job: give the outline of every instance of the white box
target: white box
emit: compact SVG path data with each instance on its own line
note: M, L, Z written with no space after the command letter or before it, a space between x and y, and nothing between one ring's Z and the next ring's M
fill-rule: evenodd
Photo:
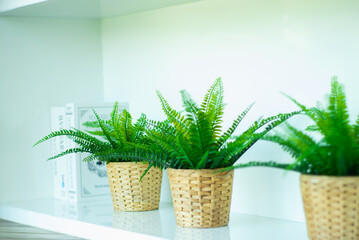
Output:
M88 162L82 162L82 159L89 154L77 153L79 154L71 154L52 160L53 164L53 174L54 198L64 201L79 201L92 200L98 198L110 198L110 194L105 164L99 165L96 161ZM103 120L109 119L114 104L110 103L102 104L73 104L69 103L64 106L56 107L51 107L51 131L57 131L63 129L68 129L75 128L83 131L88 129L82 125L85 121L97 121L92 109L94 109ZM70 148L76 147L76 144L63 135L52 139L52 150L54 156ZM128 103L119 103L119 109L120 113L124 109L128 109Z
M64 156L59 158L51 160L53 163L53 176L54 196L56 199L63 200L68 200L68 192L67 169L67 160L66 156ZM51 113L51 131L58 131L65 128L65 122L64 124L65 117L65 107L63 106L61 107L51 107L50 111ZM52 139L52 152L53 156L57 155L65 150L65 140L66 140L64 136L60 136Z
M86 162L81 161L89 154L82 153L72 154L67 155L68 179L68 201L79 201L92 200L98 198L110 198L110 192L106 169L106 165L96 161ZM93 108L99 116L104 120L110 119L110 116L113 109L113 103L99 104L81 104L81 105L70 103L65 105L65 128L68 129L75 128L81 130L86 130L87 128L81 124L90 121L96 121L96 117L93 111ZM67 139L67 144L66 149L76 147L76 144L69 139ZM128 103L119 103L119 113L124 109L128 109Z

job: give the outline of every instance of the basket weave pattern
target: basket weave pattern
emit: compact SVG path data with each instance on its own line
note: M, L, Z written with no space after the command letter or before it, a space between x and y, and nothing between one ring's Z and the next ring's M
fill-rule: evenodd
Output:
M162 169L152 167L144 177L139 181L143 173L148 167L148 163L122 162L112 162L107 164L107 171L114 209L121 211L145 211L158 209L160 197L162 177Z
M203 169L199 170L185 169L168 169L168 173L173 202L176 221L179 226L188 227L205 228L225 226L229 221L229 217L232 192L233 174L233 170L219 173L213 173L217 170Z
M359 239L359 177L339 177L321 176L301 175L300 179L301 189L306 219L308 235L311 240L355 240Z

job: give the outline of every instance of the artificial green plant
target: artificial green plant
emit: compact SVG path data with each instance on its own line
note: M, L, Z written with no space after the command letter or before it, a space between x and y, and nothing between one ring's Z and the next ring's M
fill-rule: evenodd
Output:
M118 103L116 102L115 104L109 120L104 120L100 118L98 114L94 111L97 121L89 122L84 123L84 126L94 129L90 131L83 131L76 129L66 129L55 131L44 137L33 145L35 146L43 142L58 136L65 136L74 142L78 146L66 150L48 159L50 160L58 158L68 154L81 153L89 153L89 156L83 159L83 161L89 161L96 160L109 162L146 161L145 159L129 159L124 156L119 156L130 149L140 149L148 151L156 150L157 146L146 134L146 130L148 126L148 120L144 114L134 123L132 123L132 118L129 112L125 110L119 113ZM157 159L149 161L149 168L153 166L162 167L155 162L160 158L158 153Z
M240 168L251 166L267 166L283 168L299 172L303 174L339 176L359 176L359 114L355 122L351 124L346 102L346 98L343 86L338 82L337 77L333 77L331 81L331 91L325 107L319 102L316 107L308 108L298 102L293 98L289 97L303 112L306 116L310 118L313 124L307 127L304 131L300 130L289 124L286 124L284 133L280 132L273 134L264 136L262 139L278 144L296 160L291 164L281 164L274 162L250 162L246 164L240 164L234 167ZM314 135L320 135L319 139Z
M179 169L212 169L223 168L231 166L249 149L260 139L275 127L301 111L282 114L266 118L261 117L239 135L234 135L236 129L254 104L249 105L234 121L232 125L226 131L222 132L222 124L225 105L223 99L223 84L219 77L207 92L201 105L197 105L186 90L181 91L182 99L184 108L183 112L177 111L170 106L161 93L157 90L157 94L162 106L163 111L167 117L167 121L158 123L152 122L154 127L146 131L148 135L158 146L160 150L156 152L151 149L127 149L125 156L130 159L147 159L148 161L155 160L165 168L169 167ZM156 156L159 152L163 154L159 155L160 159Z

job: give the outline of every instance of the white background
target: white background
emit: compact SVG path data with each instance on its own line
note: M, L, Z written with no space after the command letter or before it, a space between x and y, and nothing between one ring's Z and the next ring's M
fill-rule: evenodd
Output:
M51 156L51 142L45 143L32 149L32 145L42 137L50 132L50 106L57 105L62 105L68 102L94 102L103 101L102 65L101 52L100 25L98 21L90 20L79 20L28 18L0 17L0 101L1 107L0 130L0 201L5 202L39 198L52 196L52 163L45 160Z
M278 92L283 91L307 105L313 105L329 91L330 77L336 74L345 86L352 119L359 113L359 73L357 69L359 57L359 6L357 1L281 0L204 0L199 2L103 20L59 20L0 17L0 92L2 115L1 121L0 160L3 166L0 170L0 201L11 201L52 196L50 164L44 161L50 153L49 145L32 149L30 145L49 132L49 105L68 102L105 101L129 101L131 113L137 118L142 111L155 120L164 118L154 90L159 89L173 107L181 107L179 90L186 88L199 103L206 91L217 77L222 77L224 82L226 107L224 124L227 128L233 119L251 103L255 101L255 105L239 130L243 129L260 115L266 116L297 109L293 104ZM233 211L300 221L304 220L299 189L298 173L285 173L278 169L253 168L236 171L232 204ZM259 143L239 161L264 160L291 161L288 155L281 152L280 148L269 143ZM170 195L166 178L163 186L162 201L170 201ZM304 118L291 121L297 125L303 125Z
M312 105L329 91L330 77L336 74L345 86L352 117L359 113L359 73L358 69L359 53L359 18L357 1L310 1L250 0L246 1L230 0L212 1L208 0L139 14L107 19L102 22L103 59L105 101L112 101L116 99L130 101L132 113L138 114L143 111L153 118L164 119L154 90L159 89L172 106L181 108L181 98L178 91L186 88L199 103L206 91L217 77L223 77L226 107L224 125L228 126L234 118L250 104L255 101L256 105L243 122L245 127L262 114L267 116L281 112L297 110L296 106L278 92L283 91L307 105ZM235 171L234 191L232 201L232 211L296 220L304 220L299 189L298 175L274 169L255 168ZM289 156L281 152L279 148L269 143L260 143L248 152L240 161L257 160L268 160L291 161ZM163 190L163 198L169 197L168 188ZM301 126L301 121L297 119L296 124Z

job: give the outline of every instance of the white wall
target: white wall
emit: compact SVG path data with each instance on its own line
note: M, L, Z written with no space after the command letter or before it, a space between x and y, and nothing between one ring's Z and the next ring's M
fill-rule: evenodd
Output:
M180 107L179 90L185 88L199 101L212 83L219 76L223 77L227 105L224 125L228 126L238 113L255 100L256 106L246 120L246 126L258 116L263 114L267 116L281 112L296 110L295 106L282 96L279 91L285 92L306 104L311 105L322 98L329 90L330 77L336 74L345 85L352 117L358 113L359 105L359 72L357 66L359 59L359 14L359 2L355 0L304 0L205 0L200 2L137 14L102 20L104 87L105 101L129 101L131 110L137 117L141 111L147 113L151 118L164 119L158 100L155 95L155 89L159 89L173 106ZM236 171L232 210L252 214L303 221L304 217L300 198L298 173L286 173L276 169L254 168ZM282 153L278 147L267 143L260 143L245 155L241 161L256 160L265 160L292 161L287 155ZM163 200L169 200L168 184L164 183ZM303 119L296 119L296 124L302 124Z
M51 162L45 161L51 154L51 142L42 144L35 148L31 146L38 140L49 133L50 127L49 109L51 105L61 105L67 102L88 102L103 101L103 86L101 52L100 23L94 20L72 20L37 18L26 18L0 17L0 104L1 108L0 129L0 202L15 201L40 198L53 196Z

